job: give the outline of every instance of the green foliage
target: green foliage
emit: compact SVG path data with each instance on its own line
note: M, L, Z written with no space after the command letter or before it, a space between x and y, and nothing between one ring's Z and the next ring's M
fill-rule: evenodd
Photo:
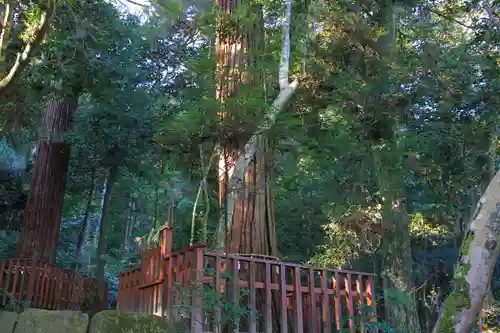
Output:
M18 234L15 232L3 231L4 230L0 231L0 238L1 242L0 249L0 257L3 258L9 258L14 257L17 246L19 239Z
M236 300L232 294L230 299L228 294L222 294L218 288L213 288L205 285L201 285L194 283L190 283L187 288L182 284L177 284L174 286L173 293L178 295L181 301L174 305L174 310L177 314L181 315L185 313L190 314L193 309L193 300L197 298L201 298L205 315L212 317L215 315L216 311L221 310L220 322L214 324L224 328L227 324L239 322L240 319L249 315L250 311L249 306L242 305L242 300L252 292L256 292L243 287L238 287L237 291L238 297ZM234 281L232 275L225 271L219 278L226 279L229 286ZM215 271L207 269L206 276L215 276ZM231 293L235 291L233 289Z
M269 171L275 174L276 220L280 257L291 261L380 273L381 259L391 259L379 249L384 235L384 190L377 176L372 155L374 147L389 157L381 171L391 175L402 175L399 181L406 205L413 262L415 293L419 301L422 328L430 329L450 284L463 233L477 199L498 162L500 151L496 129L498 125L498 49L498 29L493 28L491 19L476 17L481 5L473 2L441 4L397 1L396 39L391 55L380 47L389 36L382 4L357 1L315 2L294 1L291 32L292 73L300 78L300 88L267 134L274 147L274 162ZM45 104L51 98L79 94L79 106L70 136L71 156L57 260L62 267L72 268L78 263L82 272L94 276L102 189L106 170L113 164L120 168L111 196L111 210L106 231L106 274L111 286L110 299L116 294L118 273L139 262L139 254L132 241L136 237L146 237L149 244L157 242L159 228L166 221L170 206L174 204L174 249L189 243L191 214L201 173L200 150L206 161L217 143L233 140L236 124L221 124L218 113L223 109L245 122L246 137L262 122L262 112L277 94L277 76L282 37L279 21L282 15L282 1L253 1L265 7L264 46L259 50L260 68L246 68L263 79L255 85L245 85L223 103L216 99L216 60L214 46L218 14L209 2L158 0L146 19L120 14L107 0L59 3L56 16L39 52L25 72L0 101L0 170L24 160L28 170ZM0 204L9 203L8 209L0 208L0 227L6 221L20 226L27 191L20 191L30 181L29 171L0 185ZM7 52L8 64L21 46L24 28L39 16L39 10L30 2L18 22ZM211 236L219 219L216 172L214 167L207 176L210 208L208 227ZM223 306L228 320L247 315L247 308L218 299L214 290L200 290L210 307ZM6 231L0 235L0 256L14 256L18 234ZM84 215L88 213L91 238L78 259L75 254ZM255 23L254 12L244 5L230 20L235 25ZM445 306L452 309L463 306L465 285L455 280L455 293ZM408 304L409 295L397 290L387 290L393 303ZM207 207L203 205L195 218L197 228ZM455 21L472 23L474 29L466 29ZM317 23L316 35L308 26ZM89 191L95 190L88 206Z

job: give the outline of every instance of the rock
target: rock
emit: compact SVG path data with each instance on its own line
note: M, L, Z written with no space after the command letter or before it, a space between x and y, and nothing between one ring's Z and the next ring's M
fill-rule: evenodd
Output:
M4 311L0 311L0 329L2 333L4 332L7 333L12 333L14 330L15 323L16 323L18 318L18 314L14 312Z
M161 317L144 313L138 313L120 312L107 310L98 313L91 318L88 333L171 333L184 333L189 331L185 329L183 330Z
M23 313L19 314L17 326L16 327L14 333L69 333L86 333L89 321L88 315L80 312L70 311L55 311L36 309L26 309Z

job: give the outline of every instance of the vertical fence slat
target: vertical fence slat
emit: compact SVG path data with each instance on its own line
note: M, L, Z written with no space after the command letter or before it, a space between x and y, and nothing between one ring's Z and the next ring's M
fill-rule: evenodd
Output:
M179 314L180 316L178 309L177 310L176 305L180 304L181 297L180 292L180 284L182 276L181 277L182 258L182 254L180 254L175 256L175 283L173 293L173 308L172 306L174 320L179 320Z
M2 259L0 261L0 296L4 293L3 289L7 289L3 286L2 282L5 280L3 279L5 268L8 262L8 260Z
M26 300L25 285L26 281L29 277L28 271L28 267L29 263L28 260L22 260L20 270L21 268L20 277L21 275L20 286L19 300L24 303Z
M192 266L194 271L192 277L195 282L195 287L191 315L191 333L203 333L203 286L201 281L203 274L203 248L195 248L193 253L194 257L193 260L194 262Z
M222 316L221 301L222 297L221 286L221 279L222 261L220 255L216 255L215 260L215 284L214 288L216 298L216 302L217 306L216 305L213 321L213 328L216 333L222 333Z
M158 310L158 304L159 306L158 298L159 294L157 293L159 292L158 287L160 285L154 285L152 288L152 313L156 315ZM160 269L159 253L160 255L159 248L155 253L153 264L154 270L154 282L158 281L160 274L159 268Z
M82 280L80 276L76 275L75 277L74 275L74 287L72 292L72 296L74 304L75 305L73 305L75 309L80 309L82 305L82 300L80 296L81 291L82 287Z
M117 310L120 311L131 311L135 302L134 295L129 292L132 290L131 284L132 284L131 278L131 274L128 272L122 274L123 282L121 285L121 294L119 297L121 304L117 304Z
M376 315L377 311L376 304L375 289L374 282L374 278L373 276L369 276L368 278L365 286L366 298L367 307L371 308L370 318L370 322L372 322L376 321Z
M160 250L163 256L165 257L171 253L172 247L172 227L171 227L167 225L161 229L162 233L162 240Z
M68 307L69 309L74 310L77 308L77 304L75 298L75 294L74 296L76 285L76 274L72 272L68 275L67 286Z
M108 299L109 293L108 295L109 290L109 286L108 281L104 281L104 291L103 300L104 304L102 306L102 310L104 310L108 309Z
M280 266L280 306L280 319L281 333L288 333L288 329L287 302L287 291L286 286L287 288L286 273L286 267L283 263Z
M172 256L169 255L167 261L165 265L166 269L164 284L164 288L163 292L164 294L164 298L163 298L166 305L166 311L165 315L169 317L172 315L172 308L173 302L172 304L173 298L172 288L173 286L173 261ZM134 293L134 290L130 291Z
M14 262L13 275L12 291L11 293L13 298L15 299L11 301L15 301L20 300L21 296L20 298L21 295L18 295L17 292L18 281L20 277L21 272L20 274L21 261L18 259Z
M359 323L359 327L363 333L364 331L364 325L366 318L365 314L366 312L364 298L363 277L362 273L357 275L356 284L356 291L359 298L359 306L360 310L359 317L360 315Z
M311 332L318 332L318 331L315 327L317 317L316 304L315 289L314 270L313 268L309 268L307 277L308 275L309 307L309 325Z
M125 275L126 281L125 283L124 281L124 291L123 296L120 298L125 301L123 307L120 306L121 311L134 311L137 302L136 299L137 292L135 292L134 283L134 275L135 270L132 270L132 271Z
M72 309L71 298L70 289L71 283L70 283L73 272L66 272L68 273L64 275L65 279L63 282L63 286L64 290L63 293L65 298L64 303L64 309Z
M33 296L34 302L33 302L34 307L39 307L40 303L40 295L43 277L43 263L35 259L34 264L35 269L36 281L34 287L34 292Z
M46 263L43 263L42 268L42 273L41 271L42 277L40 295L40 303L41 307L45 307L46 305L47 298L48 292L47 293L48 285L48 280L47 276L48 266Z
M63 283L65 278L66 272L64 269L59 269L56 267L55 289L54 304L54 309L60 309L61 306L64 301L64 296Z
M295 266L294 269L294 303L293 308L295 309L296 319L296 333L304 333L303 320L303 308L302 295L301 274L301 270L299 266Z
M184 257L184 261L182 266L183 276L182 274L183 279L182 282L185 293L189 290L189 285L190 279L192 276L190 270L193 266L191 263L192 256L195 252L189 251L185 253Z
M57 273L58 278L56 278L56 290L55 301L54 303L55 309L60 310L62 306L63 308L63 303L65 299L64 292L63 287L64 289L64 281L66 277L66 271L64 270L58 270Z
M183 268L184 272L183 278L184 276L183 286L184 284L184 292L187 297L184 301L188 305L184 307L184 314L187 318L188 314L189 316L188 312L190 308L191 304L188 303L191 300L189 299L190 289L190 281L192 280L193 274L192 270L194 266L192 263L194 259L193 258L195 254L194 250L190 250L186 252ZM194 281L194 282L196 286L196 281Z
M122 310L123 312L123 302L124 290L126 281L124 279L125 274L124 272L120 272L119 276L118 285L118 291L116 309L118 311Z
M37 274L37 267L36 269L37 262L34 260L30 260L28 261L28 265L29 269L27 269L28 273L28 285L27 290L26 301L29 302L29 303L31 307L34 302L34 293Z
M239 285L240 278L238 277L240 276L239 272L240 264L239 260L232 258L231 261L232 275L231 273L232 281L232 299L233 305L237 308L241 307L240 306L239 302L240 298ZM240 318L232 318L232 321L235 320L233 323L233 332L235 333L239 333L240 322Z
M51 309L52 302L53 298L54 288L53 267L52 265L48 265L47 276L47 300L45 306L47 309Z
M48 296L47 309L53 309L53 305L55 293L55 267L51 265L49 267L49 275L48 273L49 279L49 286L48 290L49 290Z
M151 281L149 282L154 282L156 279L157 275L156 273L158 268L156 255L156 251L153 249L151 253L151 261L150 259L151 265ZM150 290L150 296L149 294L150 299L149 304L150 310L147 312L154 314L156 310L155 302L156 298L156 287L154 286L149 286L151 287L146 288Z
M256 290L255 286L256 278L256 264L252 257L249 263L249 275L250 309L250 316L249 329L249 333L257 333L257 320L256 297Z
M324 333L331 333L332 331L331 323L330 308L330 301L328 281L328 270L323 269L321 277L322 297L322 307L323 327Z
M354 306L352 294L352 277L350 273L346 273L347 276L345 280L345 284L346 298L348 315L349 321L348 320L350 330L351 332L355 332L354 318L355 315Z
M43 263L41 268L41 272L42 278L41 277L40 295L40 299L39 301L40 307L44 308L45 306L46 301L47 297L47 286L48 288L47 279L47 273L48 267L46 263Z
M44 307L45 299L46 299L47 279L47 269L48 269L46 264L42 262L39 263L41 263L40 268L40 274L41 276L39 290L40 295L39 296L39 305L40 307Z
M335 303L335 311L336 323L337 331L339 331L343 328L342 315L341 291L340 284L340 275L338 271L335 271L334 276L335 296L334 295Z
M52 309L56 309L57 303L59 302L60 292L60 283L63 277L62 276L64 272L64 270L60 269L55 266L53 268L53 281L54 293L53 291Z
M264 281L265 289L265 333L272 333L273 320L272 317L272 305L271 276L271 265L268 261L265 264L265 283Z
M10 286L12 274L13 262L12 260L8 260L7 263L7 267L5 271L6 273L6 277L4 291L4 295L2 305L4 306L6 305L8 301L10 296L9 295L11 292Z

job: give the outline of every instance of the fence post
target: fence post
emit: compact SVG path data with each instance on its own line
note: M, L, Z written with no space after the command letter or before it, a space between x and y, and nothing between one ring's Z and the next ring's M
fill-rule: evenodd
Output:
M38 265L38 258L34 258L30 260L27 260L28 263L31 262L31 266L29 270L28 286L28 290L26 299L29 303L32 307L35 300L34 299L36 277L38 273L37 267Z
M173 257L169 255L163 259L164 265L163 263L164 277L162 289L162 301L163 315L168 318L172 320L173 303L173 299L172 301L173 294L172 290L173 286Z
M123 289L122 291L123 284L123 280L125 275L124 272L120 272L119 274L118 287L118 291L116 303L116 311L120 311L121 299L123 296Z
M168 225L165 225L161 230L162 234L161 247L161 253L163 258L164 258L169 254L171 253L172 247L172 227Z
M108 281L105 280L104 283L104 291L103 300L101 306L101 311L109 309L108 308L108 287L109 289Z
M204 274L204 247L197 247L193 249L194 253L194 257L193 270L192 277L195 284L193 291L192 303L191 324L191 333L203 333L203 285L202 278Z

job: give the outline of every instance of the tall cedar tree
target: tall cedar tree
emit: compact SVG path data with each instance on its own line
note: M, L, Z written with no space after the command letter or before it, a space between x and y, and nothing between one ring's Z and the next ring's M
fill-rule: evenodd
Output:
M221 13L218 24L216 46L218 81L216 96L223 104L228 98L238 95L238 88L244 85L250 85L263 92L261 62L258 55L264 48L264 29L261 5L255 3L250 0L241 1L231 0L216 0ZM273 197L270 187L271 178L269 165L270 149L268 139L261 135L258 141L257 152L245 171L244 182L244 187L236 201L231 223L227 229L226 249L229 253L256 254L276 256L277 252ZM251 125L242 123L232 110L227 109L220 112L221 121L225 124L229 123L244 127L235 129L232 125L233 133L239 133L230 137L222 144L219 159L219 202L221 206L225 206L225 197L228 191L227 184L233 173L237 156L241 154L247 141L252 133L248 129ZM239 18L244 11L248 11L249 15L244 20ZM254 114L263 116L263 110L256 110ZM264 92L261 99L264 103Z
M64 139L73 122L79 99L75 96L49 102L45 113L44 122L46 133L39 141L36 155L35 168L30 195L26 204L24 221L17 256L23 258L35 258L53 264L56 260L56 250L59 233L65 188L67 179L70 150L70 146Z

